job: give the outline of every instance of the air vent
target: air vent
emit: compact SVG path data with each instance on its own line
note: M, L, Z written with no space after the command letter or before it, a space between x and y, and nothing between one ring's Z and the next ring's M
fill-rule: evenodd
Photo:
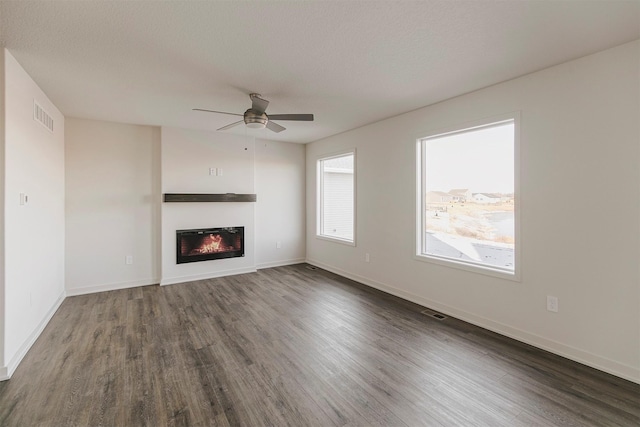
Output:
M34 111L33 116L34 120L42 125L51 132L53 133L54 129L54 122L52 117L34 100Z
M429 309L425 309L420 312L425 315L430 316L436 319L441 320L447 319L447 316Z

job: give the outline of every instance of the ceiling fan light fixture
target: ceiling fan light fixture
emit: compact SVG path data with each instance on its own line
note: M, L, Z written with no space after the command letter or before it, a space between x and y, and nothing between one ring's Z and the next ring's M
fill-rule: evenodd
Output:
M261 129L266 127L266 122L247 122L246 125L248 128L257 129Z
M257 129L261 129L265 128L268 121L266 114L262 113L263 114L258 114L250 109L245 112L244 117L244 122L248 128Z
M193 111L200 111L223 114L238 116L242 116L244 120L240 120L217 129L218 131L222 131L233 128L243 123L249 128L254 129L262 129L266 128L273 132L278 133L287 129L273 121L270 120L265 111L270 102L261 98L259 94L251 93L250 97L252 101L252 107L248 109L242 114L232 113L206 109L194 108ZM311 121L315 120L313 114L276 114L271 117L276 120Z

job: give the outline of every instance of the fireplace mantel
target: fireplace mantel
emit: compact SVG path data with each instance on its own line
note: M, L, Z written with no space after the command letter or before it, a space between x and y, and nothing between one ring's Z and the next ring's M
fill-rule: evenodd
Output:
M163 201L166 202L256 202L257 198L256 194L238 194L234 193L214 194L181 193L164 193Z

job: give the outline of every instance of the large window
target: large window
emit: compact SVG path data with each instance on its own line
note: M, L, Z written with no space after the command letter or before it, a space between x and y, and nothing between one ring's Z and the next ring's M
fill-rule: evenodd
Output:
M505 119L428 136L418 140L419 166L419 178L418 258L501 275L516 276L517 246L516 184L515 173L517 147L516 116Z
M331 239L350 244L354 244L354 199L355 177L355 152L354 150L319 159L317 165L318 175L317 179L318 187L318 198L317 233L319 237Z

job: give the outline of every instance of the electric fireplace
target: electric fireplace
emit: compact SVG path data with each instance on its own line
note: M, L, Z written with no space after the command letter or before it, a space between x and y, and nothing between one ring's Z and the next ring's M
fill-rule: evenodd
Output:
M220 259L238 257L244 257L244 227L225 227L220 228L181 230L176 230L177 252L177 264Z

